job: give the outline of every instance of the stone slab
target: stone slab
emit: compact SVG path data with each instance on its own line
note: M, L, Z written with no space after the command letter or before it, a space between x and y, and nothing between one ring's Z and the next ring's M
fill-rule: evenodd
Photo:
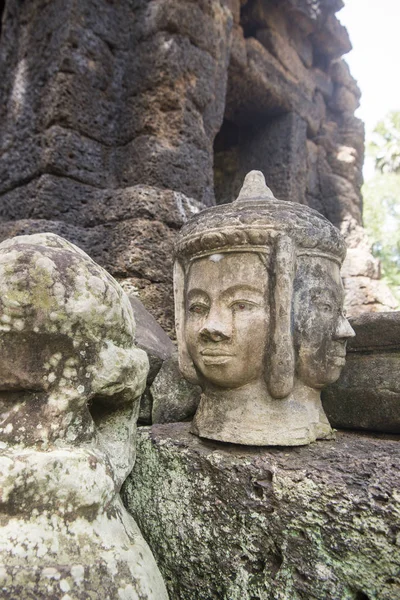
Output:
M396 350L400 352L400 311L392 312L367 313L352 319L352 325L356 332L356 337L350 340L348 346L348 351L352 352L376 350Z
M400 436L370 435L338 431L336 441L321 441L307 447L263 449L204 441L189 433L189 423L176 423L140 428L138 435L138 454L135 467L123 490L124 502L139 524L156 557L171 597L175 600L362 600L400 600L400 541L399 526L400 504Z
M182 421L190 419L193 417L199 404L201 392L200 387L189 382L184 379L179 369L177 352L164 361L151 386L150 391L152 399L152 418L151 423L164 423Z
M324 408L333 427L358 429L400 434L400 312L389 312L387 313L369 313L350 320L357 337L349 340L346 364L338 381L323 390L322 397Z

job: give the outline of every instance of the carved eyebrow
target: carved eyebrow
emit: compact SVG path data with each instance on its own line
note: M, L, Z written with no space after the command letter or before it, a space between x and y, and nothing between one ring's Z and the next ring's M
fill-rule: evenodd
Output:
M333 299L335 301L343 301L343 293L334 286L330 286L329 284L324 288L310 288L310 294L313 299L317 299L319 297L323 299L330 295L329 299Z
M250 285L244 284L237 284L235 285L230 287L224 291L222 295L225 296L229 296L233 295L238 292L248 292L259 295L259 296L264 297L264 292L260 289Z
M188 291L188 298L190 298L194 296L199 296L206 297L208 301L209 297L209 296L206 291L203 290L198 288L194 288Z

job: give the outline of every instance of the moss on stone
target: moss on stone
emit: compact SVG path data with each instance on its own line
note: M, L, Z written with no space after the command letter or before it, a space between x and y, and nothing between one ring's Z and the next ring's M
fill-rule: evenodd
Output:
M154 553L169 589L170 597L176 600L357 600L400 600L400 483L400 446L398 440L348 433L337 433L337 441L318 442L308 447L259 449L203 441L188 433L189 424L182 423L139 428L137 462L123 490L124 502L139 524Z

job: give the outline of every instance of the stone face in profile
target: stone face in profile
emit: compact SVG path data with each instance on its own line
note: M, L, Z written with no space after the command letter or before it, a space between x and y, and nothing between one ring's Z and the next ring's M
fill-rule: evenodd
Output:
M344 363L346 340L354 334L343 314L343 291L340 276L340 266L345 254L344 242L337 230L319 213L301 205L277 200L266 186L261 172L250 172L238 199L233 204L208 209L191 219L182 229L176 248L175 279L176 322L181 371L190 381L200 383L203 393L191 430L202 437L229 442L253 445L299 445L331 436L331 430L320 401L320 388L338 378Z
M296 373L300 380L309 387L319 389L337 380L345 363L346 349L346 342L348 338L353 337L354 333L343 313L344 292L340 276L339 266L333 261L322 257L299 257L294 288L293 309L295 317L294 330L294 344L296 351Z
M2 491L0 502L0 584L4 597L43 598L68 597L82 599L100 593L103 597L146 598L150 599L167 598L165 588L151 553L135 523L122 506L118 491L134 465L136 422L139 398L145 384L148 367L147 355L134 345L135 323L129 300L115 280L79 249L56 235L40 234L15 238L0 243L0 483Z

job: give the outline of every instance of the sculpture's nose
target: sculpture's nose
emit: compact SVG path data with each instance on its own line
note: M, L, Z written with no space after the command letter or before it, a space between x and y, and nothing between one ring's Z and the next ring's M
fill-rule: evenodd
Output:
M350 338L355 336L355 333L348 320L342 315L340 315L339 319L336 326L336 329L333 336L335 340L346 340Z
M221 311L215 308L211 309L200 331L200 337L204 339L208 339L216 342L230 339L232 335L232 315L226 311Z

